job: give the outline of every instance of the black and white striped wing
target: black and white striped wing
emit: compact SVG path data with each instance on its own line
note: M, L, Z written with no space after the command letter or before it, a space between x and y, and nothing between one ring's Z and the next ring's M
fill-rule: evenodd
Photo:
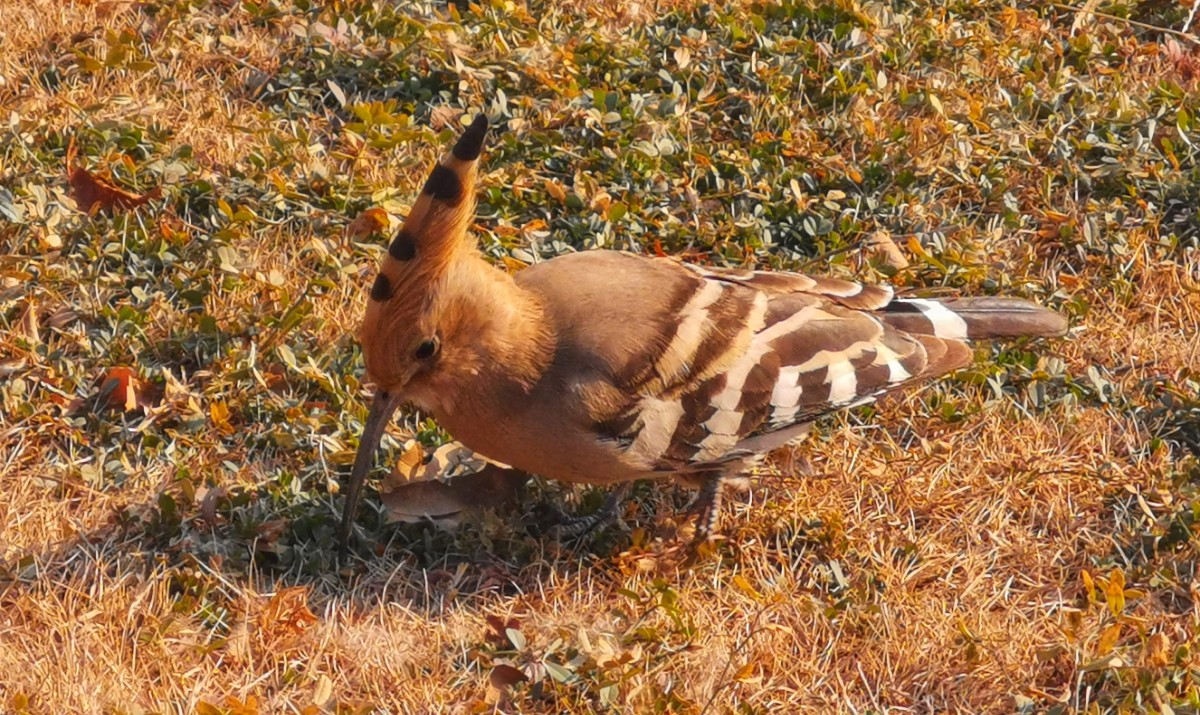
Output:
M960 366L969 358L969 350L961 342L900 332L871 312L892 302L891 289L791 274L717 272L688 266L701 276L695 292L673 320L674 331L652 368L647 368L626 394L635 395L619 415L600 426L600 433L622 444L629 458L649 471L678 472L708 468L726 461L745 458L747 440L807 423L823 415L866 402L883 393Z

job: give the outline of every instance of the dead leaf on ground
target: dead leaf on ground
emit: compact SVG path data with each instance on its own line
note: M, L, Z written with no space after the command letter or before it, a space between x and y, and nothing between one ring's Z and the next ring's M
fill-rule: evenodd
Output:
M281 637L295 637L304 633L308 628L317 623L318 619L307 606L308 589L299 586L281 589L275 593L260 613L257 620L260 635L266 640Z
M390 226L390 220L386 211L379 207L372 207L359 214L346 228L347 236L352 240L360 240L374 233L383 231Z
M227 489L218 486L213 488L203 487L197 490L196 496L200 504L199 511L202 518L209 527L214 527L218 525L218 518L217 510L220 499L229 497L229 493Z
M36 345L41 343L38 315L35 303L31 300L27 305L19 323L21 331L30 345Z
M432 128L436 131L440 131L447 128L456 129L460 129L460 117L464 114L463 110L452 107L448 105L440 105L431 111L429 120Z
M489 679L492 686L499 690L509 687L528 680L528 676L523 672L515 667L505 664L499 664L494 667L490 674Z
M127 412L137 409L140 403L138 393L141 383L136 371L128 367L113 367L108 370L98 379L97 408L107 408L122 409Z
M1145 654L1148 664L1153 667L1165 667L1170 663L1171 657L1171 643L1169 638L1164 632L1159 632L1152 635L1148 640L1145 647Z
M80 210L92 215L99 211L103 211L111 215L115 210L126 211L133 209L161 196L161 187L157 187L144 194L137 194L118 187L107 180L92 174L81 166L76 166L75 138L72 137L67 148L66 159L66 168L71 189L71 196Z
M493 614L486 617L489 630L485 637L486 640L499 646L503 646L508 644L509 640L507 633L508 630L520 630L520 621L515 618L505 619L499 616Z
M868 238L867 249L869 253L883 264L900 271L909 266L909 262L905 256L892 239L887 231L877 231Z

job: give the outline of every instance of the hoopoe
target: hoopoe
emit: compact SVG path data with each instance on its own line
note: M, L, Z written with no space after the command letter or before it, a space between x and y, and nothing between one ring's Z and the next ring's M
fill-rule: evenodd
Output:
M611 250L593 250L559 256L510 275L486 262L467 230L474 217L477 165L489 123L479 114L432 171L403 226L391 242L373 285L359 334L367 375L377 386L352 470L343 518L341 548L346 550L363 483L387 422L401 403L409 402L432 414L458 441L482 455L526 472L566 482L616 485L599 516L579 521L584 530L611 514L634 480L671 478L698 489L696 540L707 539L714 530L723 482L766 453L801 437L816 418L962 368L973 358L967 339L1065 334L1065 317L1021 299L990 297L930 300L895 297L891 287L793 273L711 268Z

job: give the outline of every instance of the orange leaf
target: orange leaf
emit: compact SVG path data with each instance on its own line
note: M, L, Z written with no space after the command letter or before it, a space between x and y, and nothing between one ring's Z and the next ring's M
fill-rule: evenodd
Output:
M138 407L138 392L139 382L136 371L128 367L112 367L99 379L99 399L98 406L131 411Z
M1150 665L1156 667L1163 667L1169 664L1171 655L1170 650L1171 643L1169 638L1165 633L1159 632L1152 635L1148 640L1145 647L1147 659Z
M346 228L347 236L353 240L358 240L377 232L381 232L390 226L389 216L385 210L379 207L373 207L361 212Z
M282 635L293 636L301 634L319 620L307 606L307 589L303 587L291 587L279 590L275 593L259 615L258 624L260 631L265 635Z
M555 180L547 179L544 182L544 188L553 198L561 202L566 200L567 194L565 188Z
M1108 582L1105 589L1106 600L1110 611L1114 616L1119 616L1123 612L1125 605L1125 578L1123 572L1117 568L1113 568L1110 574Z
M92 174L80 166L75 166L76 150L73 136L68 146L66 157L66 168L71 189L71 195L79 209L91 215L100 210L110 214L116 210L127 211L133 209L161 196L161 187L156 187L145 194L136 194L120 188L108 181Z
M1096 649L1097 655L1103 656L1111 652L1118 640L1121 632L1122 627L1120 623L1116 623L1105 629L1101 634Z
M259 711L257 699L254 695L249 695L244 702L233 696L227 697L225 703L226 710L232 715L258 715Z

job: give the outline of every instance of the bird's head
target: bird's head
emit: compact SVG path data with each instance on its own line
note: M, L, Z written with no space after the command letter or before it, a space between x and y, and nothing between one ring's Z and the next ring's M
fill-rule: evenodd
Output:
M489 125L485 116L480 113L431 172L400 231L393 237L370 292L365 316L358 335L363 352L367 376L377 387L353 466L342 525L341 546L345 551L363 482L373 462L373 455L392 414L405 401L427 406L435 401L454 372L473 370L473 346L477 340L480 316L466 304L472 289L472 262L461 260L477 252L467 230L474 218L477 163Z

